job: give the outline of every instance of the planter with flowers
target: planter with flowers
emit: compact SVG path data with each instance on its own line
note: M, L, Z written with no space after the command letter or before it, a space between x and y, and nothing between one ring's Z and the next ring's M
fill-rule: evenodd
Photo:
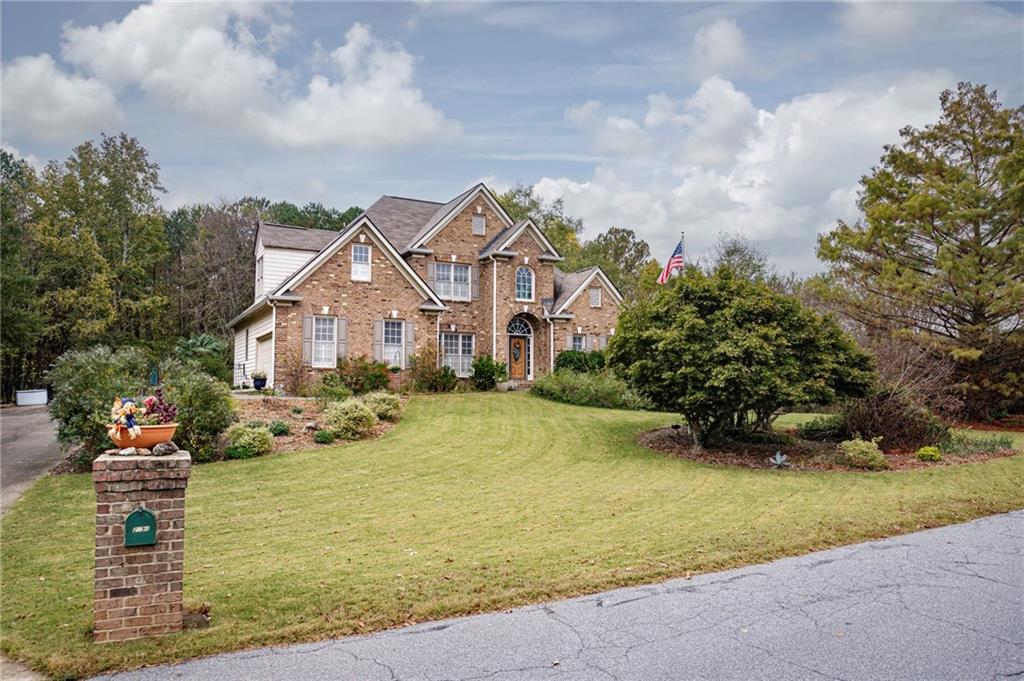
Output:
M257 390L261 390L265 388L267 383L267 375L265 371L261 370L257 370L252 374L253 382L253 387Z
M151 449L157 444L170 441L173 437L178 425L175 421L177 414L176 407L166 401L162 389L157 388L153 395L146 397L140 406L133 398L115 398L111 412L113 422L108 428L108 434L113 442L120 448L130 447Z

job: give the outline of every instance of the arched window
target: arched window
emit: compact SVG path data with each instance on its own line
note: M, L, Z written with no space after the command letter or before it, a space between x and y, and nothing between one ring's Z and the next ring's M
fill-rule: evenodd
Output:
M507 332L509 335L524 336L532 336L532 328L525 320L519 317L513 317L510 321L507 327Z
M533 301L534 297L533 291L534 289L534 276L533 271L528 267L524 266L517 268L515 276L515 299L518 301Z

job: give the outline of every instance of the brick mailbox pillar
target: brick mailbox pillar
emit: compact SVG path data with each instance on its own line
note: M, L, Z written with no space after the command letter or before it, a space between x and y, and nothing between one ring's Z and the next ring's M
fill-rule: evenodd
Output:
M96 518L93 637L95 642L118 641L180 631L182 627L182 589L184 545L185 496L192 459L186 450L165 456L123 456L103 454L93 462L93 479L97 497Z

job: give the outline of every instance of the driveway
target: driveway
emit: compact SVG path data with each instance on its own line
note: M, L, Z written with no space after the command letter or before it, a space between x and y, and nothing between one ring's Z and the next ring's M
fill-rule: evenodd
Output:
M0 410L0 513L5 512L35 480L60 461L63 457L56 440L55 427L49 417L45 406L7 407Z
M490 679L500 681L536 679L734 680L771 679L1024 679L1024 510L963 524L791 558L771 563L510 611L429 623L362 637L221 655L169 667L155 667L112 677L120 680L329 679Z

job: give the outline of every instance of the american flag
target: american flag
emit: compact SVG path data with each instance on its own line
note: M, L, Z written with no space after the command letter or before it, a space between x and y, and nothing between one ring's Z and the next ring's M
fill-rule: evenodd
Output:
M683 269L684 265L684 258L683 241L680 240L657 280L658 284L664 285L675 271Z

